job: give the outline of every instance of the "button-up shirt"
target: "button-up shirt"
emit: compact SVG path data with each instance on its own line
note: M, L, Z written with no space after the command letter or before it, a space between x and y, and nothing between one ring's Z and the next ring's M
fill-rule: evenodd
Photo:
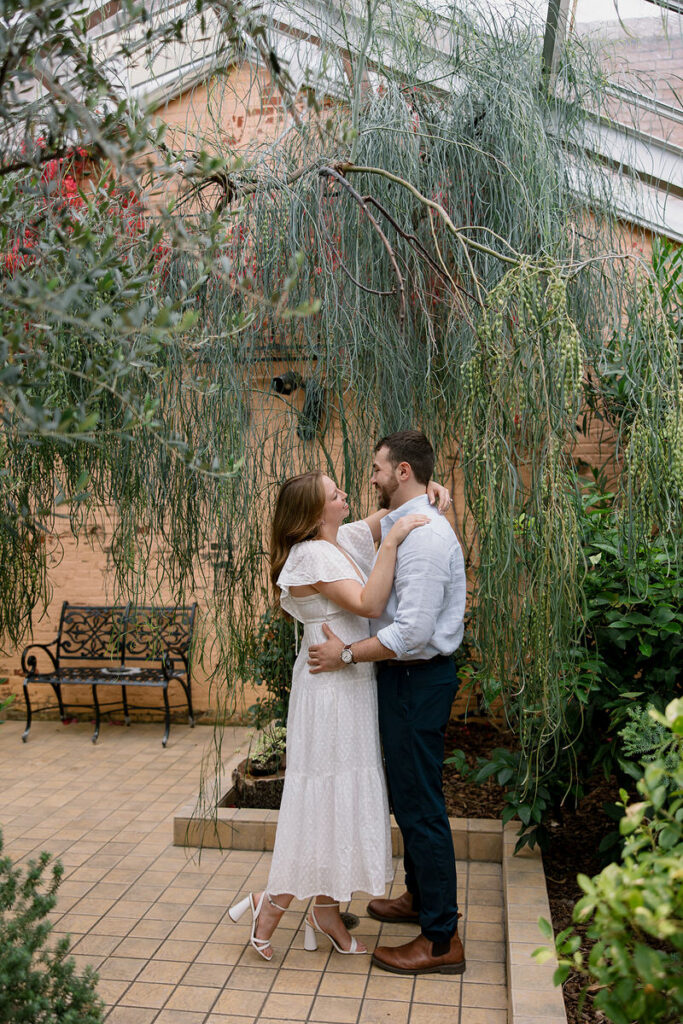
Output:
M379 618L370 620L371 632L401 660L428 659L440 654L451 654L462 642L466 592L466 581L463 554L457 538L449 522L431 505L426 494L415 497L387 514L381 521L382 540L400 517L409 514L426 514L431 522L413 530L398 547L394 583L386 608Z

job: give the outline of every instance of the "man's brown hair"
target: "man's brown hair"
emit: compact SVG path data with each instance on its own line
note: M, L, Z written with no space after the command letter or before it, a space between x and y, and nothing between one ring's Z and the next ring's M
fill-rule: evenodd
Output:
M432 477L434 466L434 452L431 444L425 435L415 430L405 430L382 437L376 444L374 451L378 452L383 448L388 448L388 456L393 466L397 466L402 462L407 462L411 467L417 482L426 486Z

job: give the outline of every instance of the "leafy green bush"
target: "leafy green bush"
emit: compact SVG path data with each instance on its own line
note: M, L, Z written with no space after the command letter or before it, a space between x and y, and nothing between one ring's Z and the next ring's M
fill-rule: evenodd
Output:
M52 866L49 879L44 879L51 857L44 851L37 861L30 861L25 871L14 866L10 858L2 855L3 841L0 832L0 1024L102 1024L104 1008L95 990L97 976L89 966L82 975L77 974L74 960L68 957L69 939L64 937L51 946L48 942L52 928L47 916L57 903L56 895L63 873L63 866L58 861Z
M455 750L451 756L445 759L445 763L454 766L463 778L481 785L493 776L500 787L506 788L505 805L500 816L504 824L517 817L521 820L520 839L515 847L517 851L525 845L545 845L547 832L544 822L547 815L553 808L553 796L549 787L539 782L532 792L526 792L520 781L524 773L525 759L523 753L503 748L495 748L488 757L478 757L476 768L470 769L463 750Z
M561 985L574 969L595 989L594 1005L616 1024L677 1024L683 1017L683 699L674 700L667 706L665 716L653 710L650 716L667 730L657 755L645 765L644 773L637 785L642 801L628 804L626 791L622 791L624 814L619 827L626 840L620 863L611 864L592 879L582 874L577 877L585 896L575 905L573 919L576 924L588 924L587 938L595 941L587 957L581 949L581 935L571 926L554 939L559 963L554 982ZM534 953L542 963L552 955L546 948ZM553 930L546 920L540 924L550 939ZM669 768L671 753L676 753L676 767Z
M680 693L683 676L683 570L672 543L654 537L647 546L641 545L629 559L612 498L596 481L584 490L580 518L585 567L583 634L565 656L566 741L560 758L542 780L530 778L528 760L520 753L498 748L487 758L479 758L477 768L469 770L460 751L447 760L475 782L482 782L492 776L507 789L503 821L518 817L522 823L518 848L527 843L545 845L549 836L546 823L549 816L561 814L561 806L567 798L581 799L587 782L598 770L608 777L614 772L622 785L640 777L640 761L646 736L636 739L637 723L647 719L649 733L657 728L646 710L651 706L660 711ZM613 848L614 836L605 837L603 849ZM623 744L618 741L624 729L626 733Z
M623 742L623 751L626 756L632 759L638 758L643 763L654 761L660 756L664 756L664 763L667 771L674 773L677 763L677 757L675 749L670 749L666 755L661 754L669 738L666 728L657 717L653 716L650 712L657 709L650 705L644 708L639 705L628 710L628 721L625 727L618 733ZM629 769L634 771L634 766L630 761Z
M295 625L293 621L285 618L278 610L269 607L261 617L251 639L248 662L252 682L266 691L249 709L258 728L273 720L279 725L286 726L293 667L296 658L295 643Z
M673 545L655 538L639 548L630 559L620 538L619 523L615 514L605 506L605 495L596 487L588 491L584 508L585 554L588 566L584 586L587 617L586 628L590 646L599 655L601 676L619 693L632 688L657 694L672 689L676 684L683 666L683 577L679 560Z
M14 702L15 698L15 694L10 694L0 701L0 713L6 708L10 706Z

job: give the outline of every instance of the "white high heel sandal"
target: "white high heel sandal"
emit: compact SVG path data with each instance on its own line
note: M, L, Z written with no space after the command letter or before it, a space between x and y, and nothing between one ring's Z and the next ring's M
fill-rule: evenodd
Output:
M271 944L271 939L260 939L256 937L255 933L264 899L267 898L269 904L276 909L285 912L286 908L279 906L265 890L255 908L254 903L254 894L250 893L240 902L229 908L228 913L233 922L237 922L249 908L252 915L252 925L250 939L250 943L257 952L268 962L272 959L273 953L267 955L265 951Z
M304 947L306 951L313 951L317 950L317 940L315 932L318 931L325 935L331 942L335 950L340 953L345 955L356 954L367 954L369 951L358 948L358 943L355 936L351 936L351 947L347 950L343 949L338 945L333 936L322 928L315 915L315 908L340 906L338 902L332 902L323 904L313 904L310 910L310 915L306 917L305 924Z

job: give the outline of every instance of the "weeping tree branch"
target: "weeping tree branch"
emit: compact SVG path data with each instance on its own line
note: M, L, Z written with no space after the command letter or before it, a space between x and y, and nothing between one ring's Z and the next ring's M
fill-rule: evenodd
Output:
M339 182L352 197L368 218L382 242L387 252L392 267L397 278L400 301L399 321L401 334L404 330L406 310L405 309L405 293L403 279L392 247L387 237L376 219L371 212L361 196L338 170L332 167L321 167L318 173L322 177L329 177Z
M265 180L245 180L237 174L221 168L206 176L200 176L198 181L193 173L180 172L180 177L188 189L179 198L177 203L178 209L205 191L216 186L222 190L222 195L214 207L217 211L244 197L261 193L271 190L286 190L303 177L319 169L320 160L309 163L284 177ZM199 153L173 151L164 146L163 148L178 164L187 162L188 158L199 157Z
M339 172L343 175L351 173L363 173L377 175L402 186L419 200L422 204L431 209L442 219L448 231L462 243L482 253L493 257L513 266L517 264L521 256L513 257L505 256L501 253L479 243L463 237L464 232L456 227L442 206L424 195L409 181L381 167L360 166L349 163L340 163L336 165Z
M471 299L476 301L474 296L454 280L441 260L441 264L435 261L431 255L415 234L407 232L400 226L398 222L380 201L370 195L365 195L362 200L375 206L390 222L398 234L412 246L426 261L431 269L450 284L454 292L458 290Z
M387 297L395 294L395 289L383 290L373 289L359 281L351 274L334 242L326 225L323 224L325 235L330 246L336 254L339 260L339 265L345 275L354 285L367 294L372 294L381 297ZM368 197L363 197L364 201L368 201ZM323 187L321 181L321 188Z

